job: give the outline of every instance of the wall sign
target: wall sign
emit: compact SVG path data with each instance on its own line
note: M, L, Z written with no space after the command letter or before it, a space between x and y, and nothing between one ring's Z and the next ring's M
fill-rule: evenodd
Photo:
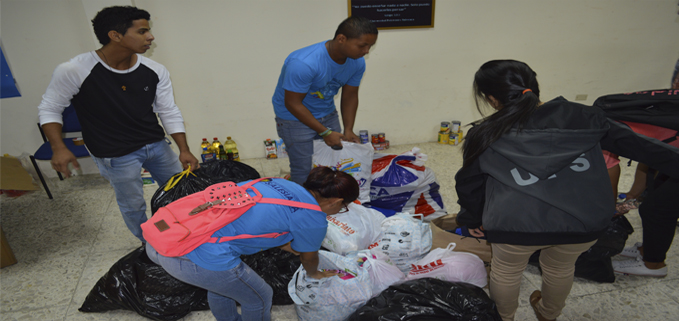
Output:
M353 15L365 17L369 19L380 29L411 28L433 28L434 24L435 0L348 0L349 12L349 16Z

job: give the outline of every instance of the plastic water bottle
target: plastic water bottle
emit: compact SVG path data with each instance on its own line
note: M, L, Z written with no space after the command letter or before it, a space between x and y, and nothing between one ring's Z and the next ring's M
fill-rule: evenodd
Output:
M227 138L224 144L224 149L229 157L231 157L232 156L228 154L230 153L233 154L233 159L234 161L238 161L240 160L239 155L238 148L237 150L237 145L234 140L232 140L231 136L227 136Z

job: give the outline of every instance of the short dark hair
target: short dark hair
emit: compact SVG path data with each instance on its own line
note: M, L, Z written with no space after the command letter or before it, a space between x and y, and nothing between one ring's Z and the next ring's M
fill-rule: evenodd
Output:
M108 35L109 31L114 30L123 35L132 26L133 21L141 19L150 20L150 14L145 10L130 6L113 6L102 9L95 17L92 21L94 32L97 38L102 45L106 45L111 41Z
M355 179L350 175L344 172L333 169L329 167L316 167L311 170L307 179L303 184L303 187L310 191L314 191L324 198L342 198L345 205L349 204L358 198L359 194L359 186Z
M355 38L360 38L364 34L373 34L377 35L378 31L376 25L367 18L359 16L351 16L340 23L337 29L334 37L336 38L339 34L345 35L348 39Z

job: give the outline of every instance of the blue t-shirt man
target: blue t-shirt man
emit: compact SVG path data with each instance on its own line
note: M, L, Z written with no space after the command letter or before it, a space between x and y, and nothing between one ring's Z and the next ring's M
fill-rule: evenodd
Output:
M290 160L290 179L300 185L305 181L312 167L313 139L323 139L328 146L342 146L342 141L361 142L353 130L358 104L358 90L365 68L364 56L376 42L378 33L375 25L367 18L352 16L343 21L338 27L333 39L312 45L295 51L286 58L272 99L276 120L278 134L284 141ZM344 131L342 131L333 98L342 88L340 106Z
M332 60L325 46L325 41L294 51L285 60L272 101L274 106L274 110L277 117L287 120L298 120L286 107L284 102L285 90L297 93L306 93L302 102L315 118L321 118L336 110L334 97L344 85L359 87L365 68L365 61L363 57L356 59L347 58L344 64L339 64Z
M234 268L241 262L240 256L252 254L291 242L292 249L298 252L314 252L319 250L326 233L327 225L326 214L319 211L272 204L258 203L237 219L214 233L215 237L247 234L256 235L280 232L290 232L275 238L261 238L237 239L221 243L205 243L184 256L203 268L215 271L222 271ZM313 204L318 204L313 195L300 185L283 179L266 179L252 185L266 198L277 198ZM239 186L248 182L240 182Z

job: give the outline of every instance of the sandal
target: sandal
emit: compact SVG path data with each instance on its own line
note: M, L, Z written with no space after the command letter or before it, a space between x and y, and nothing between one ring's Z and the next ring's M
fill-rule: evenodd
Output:
M538 320L539 321L556 321L556 319L551 320L546 318L539 313L537 309L537 305L538 303L541 299L542 298L540 290L535 290L530 296L529 301L535 313Z

